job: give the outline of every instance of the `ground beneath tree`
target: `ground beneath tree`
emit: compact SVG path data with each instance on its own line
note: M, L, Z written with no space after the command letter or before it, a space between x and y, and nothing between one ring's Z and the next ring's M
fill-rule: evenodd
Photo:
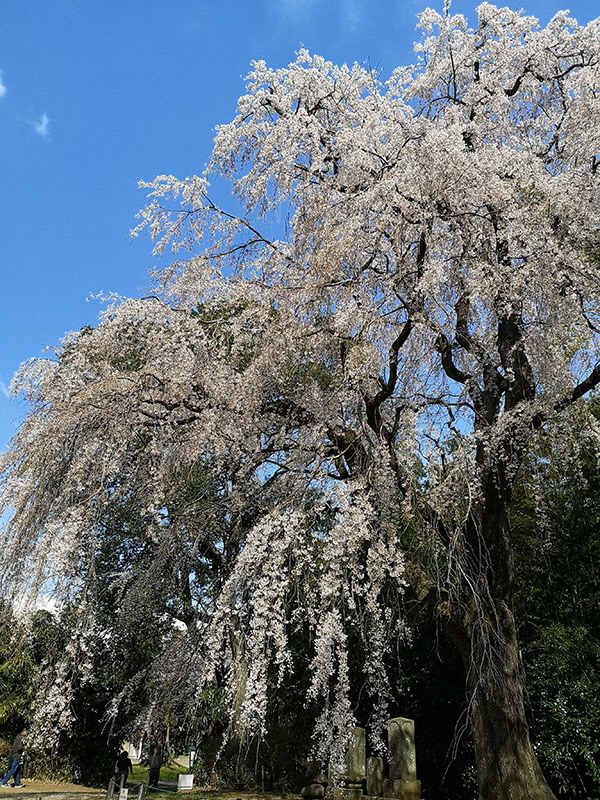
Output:
M9 796L20 798L20 800L97 800L106 796L106 788L96 788L61 782L39 781L26 779L21 787L0 786L0 798L5 798ZM191 795L199 800L289 800L295 795L288 795L243 791L219 791L207 789L196 789L186 792L179 792L173 791L156 793L156 800L164 800L167 796L182 795ZM137 800L137 786L129 785L129 800ZM118 799L118 794L114 794L114 800ZM173 790L177 785L173 784Z
M40 781L25 779L21 787L0 786L0 798L11 796L29 800L40 798L47 800L67 800L71 797L75 800L96 800L106 794L105 789L87 787L81 785L59 782Z

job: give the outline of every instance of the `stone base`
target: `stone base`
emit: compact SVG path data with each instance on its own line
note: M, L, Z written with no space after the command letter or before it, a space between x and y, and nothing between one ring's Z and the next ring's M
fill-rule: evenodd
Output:
M334 800L363 800L363 795L361 787L351 788L335 787L333 796Z
M194 780L194 774L178 774L178 784L177 791L190 791L194 788L193 784Z
M307 800L323 800L325 792L324 786L320 783L312 783L303 787L301 791L301 797Z
M421 796L421 782L417 780L384 780L383 793L384 798L390 798L394 800L420 800Z

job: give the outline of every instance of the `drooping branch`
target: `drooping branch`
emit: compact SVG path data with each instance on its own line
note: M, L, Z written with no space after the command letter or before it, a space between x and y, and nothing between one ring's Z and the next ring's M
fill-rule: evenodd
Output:
M553 413L558 414L565 409L594 389L600 384L600 362L592 369L590 373L567 394L556 401L553 405ZM532 416L532 427L537 430L549 421L550 413L541 411Z
M458 383L465 385L472 382L472 375L460 369L455 363L452 356L452 351L450 343L446 335L442 331L437 336L435 344L436 349L440 356L443 369L447 376L452 380Z
M393 395L397 382L400 351L407 341L413 329L414 323L411 315L417 312L422 306L422 299L419 286L423 273L427 251L427 239L423 230L419 237L416 258L416 278L412 301L407 304L409 314L398 335L389 348L388 357L388 369L387 378L382 379L382 387L378 393L371 398L365 397L365 405L368 424L375 433L379 434L382 425L380 409L383 403Z
M366 398L365 403L368 423L374 432L378 433L381 427L381 419L380 408L383 403L392 396L398 379L398 370L399 354L402 347L408 339L413 328L413 321L409 318L404 324L399 335L392 344L389 351L388 368L388 374L383 386L377 394L372 399Z

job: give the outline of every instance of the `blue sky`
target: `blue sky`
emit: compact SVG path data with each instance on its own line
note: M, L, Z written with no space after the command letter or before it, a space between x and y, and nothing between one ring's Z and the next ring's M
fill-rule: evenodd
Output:
M410 0L3 0L0 17L0 447L4 447L26 409L7 397L6 387L21 362L58 343L64 333L95 321L101 304L89 296L103 291L137 296L145 286L147 270L155 264L148 238L129 239L136 212L144 203L144 195L136 181L164 173L182 176L201 172L210 154L215 125L231 120L252 59L262 58L277 68L291 62L300 45L333 61L369 63L388 75L396 65L411 63L417 13L429 4L441 10L444 1ZM557 10L567 7L582 24L600 14L599 0L532 0L514 4L546 22ZM452 10L474 18L476 3L454 0Z

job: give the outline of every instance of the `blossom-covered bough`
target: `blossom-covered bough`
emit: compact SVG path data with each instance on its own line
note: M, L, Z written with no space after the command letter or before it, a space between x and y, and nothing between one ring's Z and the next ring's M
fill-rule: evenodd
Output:
M424 11L417 66L396 71L384 85L370 69L334 65L304 51L284 70L255 62L233 123L219 128L210 165L204 177L155 179L138 230L150 229L158 252L177 251L179 260L157 274L154 296L112 304L97 327L69 337L51 360L24 365L13 386L32 406L3 464L3 503L14 511L5 528L4 558L35 587L68 585L83 552L93 552L93 538L107 503L134 495L141 513L161 515L173 471L209 459L228 476L226 524L242 542L236 559L220 571L208 619L186 666L186 691L195 691L226 673L238 723L261 732L271 684L294 675L288 633L301 617L315 634L311 697L327 698L317 730L329 750L350 722L347 619L358 614L371 650L366 677L382 720L391 691L385 676L387 641L400 632L385 603L388 588L405 589L415 571L404 570L403 531L410 525L413 561L415 530L438 573L425 598L439 615L464 660L481 798L551 798L530 744L523 699L523 677L511 604L512 578L508 511L515 474L537 430L558 438L580 399L600 382L599 256L600 28L597 21L582 27L562 12L542 29L534 18L483 3L474 29L460 16ZM231 178L243 212L221 210L210 199L209 175ZM191 537L201 551L204 535L201 524Z

